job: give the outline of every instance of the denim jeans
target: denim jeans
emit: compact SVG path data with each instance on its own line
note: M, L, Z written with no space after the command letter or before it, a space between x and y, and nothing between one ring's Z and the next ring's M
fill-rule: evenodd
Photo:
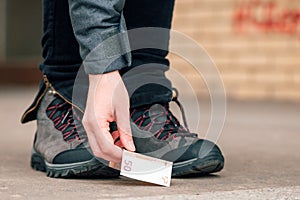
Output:
M69 101L75 103L84 110L88 87L88 76L81 67L83 62L79 51L79 45L74 34L70 17L68 0L43 0L43 35L42 39L43 55L44 60L40 65L40 69L56 91ZM163 49L156 49L152 48L138 49L131 52L131 66L127 66L121 69L120 73L128 90L131 90L132 83L138 80L138 87L131 91L129 91L130 95L130 104L131 108L149 104L169 102L172 97L171 82L166 78L165 73L169 67L169 62L167 58L169 41L169 33L161 33L163 34L153 36L153 38L158 38L159 42L164 45ZM126 24L128 30L146 27L157 27L170 29L173 15L174 0L126 0L123 12ZM29 121L35 119L35 110L32 109L45 89L45 84L43 80L40 85L40 90L34 102L28 110L32 110L23 117L23 122ZM137 40L145 40L145 37L136 38L135 35L131 35L129 30L129 39L130 46L134 46L134 43L143 42ZM83 98L76 100L72 99L74 84L81 89L76 89ZM75 79L80 80L78 85L75 84Z

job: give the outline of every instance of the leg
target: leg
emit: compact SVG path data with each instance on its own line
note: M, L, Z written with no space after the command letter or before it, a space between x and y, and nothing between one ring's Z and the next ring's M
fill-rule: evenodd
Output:
M127 71L123 70L123 75L129 94L134 93L131 97L131 107L132 131L136 148L138 153L146 154L173 162L173 168L172 175L177 176L195 174L202 175L220 171L224 165L224 159L220 150L215 144L209 141L199 139L197 134L190 133L188 129L182 126L169 109L169 103L172 97L171 87L171 83L165 76L165 72L169 67L169 62L166 58L168 52L169 38L169 32L155 32L149 35L146 30L145 33L129 35L130 43L132 47L136 47L136 43L149 43L149 39L156 46L164 50L152 48L140 49L132 52L133 64L132 68ZM144 27L158 27L170 29L172 19L174 0L127 0L125 5L124 14L128 29ZM142 84L144 79L146 83L141 85L136 91L130 91L135 83ZM151 84L147 82L152 78Z
M79 53L79 46L74 36L70 19L69 12L69 6L67 0L44 0L43 7L44 14L43 15L43 36L42 40L43 54L44 61L40 66L40 70L45 74L52 85L59 92L63 95L69 100L71 100L72 87L77 73L82 63L82 60Z
M68 0L43 0L43 29L42 44L43 50L42 55L44 60L40 65L40 69L45 76L46 82L51 84L55 89L69 101L71 102L72 93L74 81L78 70L80 68L82 61L79 52L79 47L74 35L69 15ZM45 90L46 89L45 80L42 80L40 86L40 90L31 106L26 111L22 118L23 123L36 119L37 113L38 101Z
M44 61L39 67L47 78L42 82L39 94L32 105L23 116L22 123L32 120L37 119L37 128L31 158L31 167L37 170L46 172L49 177L60 177L81 176L85 177L108 176L118 176L118 172L108 167L103 163L107 162L94 157L89 149L85 147L85 139L84 134L79 134L79 132L84 132L81 122L81 115L79 111L72 107L71 100L74 81L78 70L82 61L79 54L79 49L73 33L69 15L69 11L68 0L43 0L44 11L44 29L43 27L44 34L42 40Z
M149 49L151 48L133 50L132 55L132 68L128 68L121 71L122 75L129 71L124 81L130 94L133 93L131 97L131 108L147 104L151 104L161 102L170 102L172 95L170 81L166 78L165 73L169 67L169 62L167 58L169 41L169 31L164 32L158 32L153 35L153 38L159 38L159 40L153 40L157 45L162 47L165 50L157 49ZM157 0L127 0L124 9L124 15L129 33L130 44L134 49L137 43L138 45L143 47L143 43L151 39L150 36L145 37L142 33L138 34L132 33L130 30L137 28L153 27L170 29L171 25L174 5L174 0L163 0L165 1ZM146 77L147 80L154 83L147 83L143 84L143 81L139 81L138 89L136 91L134 86L131 85L137 80L135 80L138 76L140 80ZM129 70L129 69L140 67L140 69ZM133 86L135 91L130 91ZM149 80L153 76L154 80ZM161 84L153 84L158 82ZM158 45L163 44L165 45Z

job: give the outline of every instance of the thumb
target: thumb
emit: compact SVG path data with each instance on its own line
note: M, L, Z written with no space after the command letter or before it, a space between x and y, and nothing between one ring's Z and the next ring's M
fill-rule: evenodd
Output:
M116 113L116 116L117 126L120 137L121 142L126 149L130 151L134 151L136 150L132 136L130 124L129 109L128 111Z
M134 152L136 150L135 147L131 132L124 131L120 128L119 127L120 138L121 142L126 149L127 150Z

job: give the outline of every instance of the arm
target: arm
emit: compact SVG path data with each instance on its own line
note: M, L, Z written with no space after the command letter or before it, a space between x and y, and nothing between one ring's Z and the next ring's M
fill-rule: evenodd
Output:
M125 21L122 13L124 6L125 0L69 0L70 11L70 15L75 36L80 46L80 53L83 60L86 73L91 74L100 74L113 71L118 70L126 66L130 66L131 60L130 50ZM113 66L108 65L113 62Z
M80 46L80 53L83 60L85 70L89 75L89 88L85 113L83 119L83 124L87 134L89 142L95 156L103 158L117 163L121 161L122 153L121 148L114 145L113 139L109 131L109 122L116 121L118 126L118 134L124 147L133 152L135 149L131 134L129 114L129 97L118 70L130 64L130 56L123 56L124 47L129 48L127 34L120 34L126 37L114 37L119 34L126 31L125 24L122 14L125 0L69 0L71 21L76 38ZM125 52L129 52L127 48Z

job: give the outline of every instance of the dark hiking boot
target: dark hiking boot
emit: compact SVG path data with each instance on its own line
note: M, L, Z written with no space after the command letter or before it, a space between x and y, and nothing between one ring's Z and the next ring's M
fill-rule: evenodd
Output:
M34 169L45 172L48 176L57 178L58 177L116 177L119 175L119 171L109 168L107 161L102 160L93 156L90 149L86 147L86 138L84 138L84 134L79 134L79 132L84 130L81 124L81 118L76 110L71 108L73 107L49 88L40 103L37 114L37 130L32 151L31 160L31 165Z
M199 139L197 134L190 132L187 127L184 112L183 116L185 127L183 127L169 109L169 103L165 104L158 104L139 107L131 110L131 116L132 122L131 126L137 153L139 153L166 160L173 162L172 176L199 175L204 175L217 172L222 170L224 166L224 158L218 146L212 142L203 139ZM178 104L182 112L183 112L182 106L181 106L176 97L173 100Z

